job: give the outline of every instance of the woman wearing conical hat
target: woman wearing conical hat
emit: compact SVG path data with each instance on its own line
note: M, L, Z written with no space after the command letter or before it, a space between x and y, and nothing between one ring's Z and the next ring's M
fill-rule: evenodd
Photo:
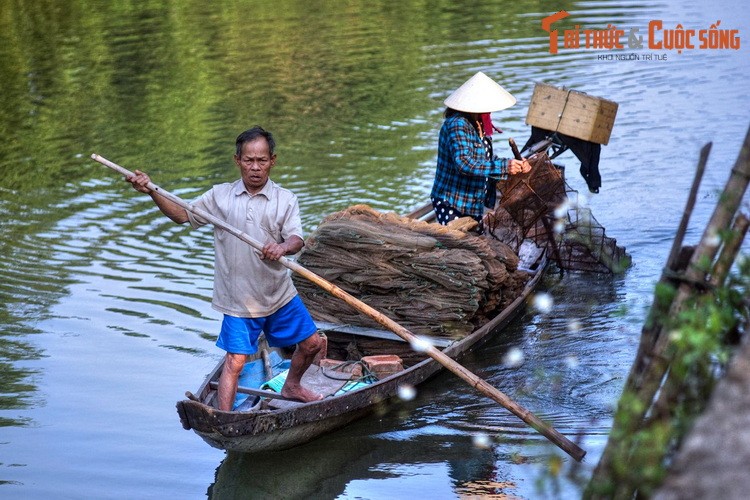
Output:
M438 222L444 225L457 218L470 216L479 222L479 233L483 232L482 221L485 206L493 209L495 202L495 185L497 181L506 179L508 175L528 172L531 167L527 160L506 159L495 156L492 150L492 127L489 113L510 107L517 101L513 96L482 72L478 72L448 97L444 102L446 106L445 120L440 131L436 174L431 196Z

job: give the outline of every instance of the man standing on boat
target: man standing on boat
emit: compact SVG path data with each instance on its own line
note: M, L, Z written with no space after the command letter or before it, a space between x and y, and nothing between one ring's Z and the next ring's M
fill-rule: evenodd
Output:
M231 411L235 397L239 376L249 356L257 352L259 335L264 332L271 347L297 346L291 360L291 366L280 395L290 399L308 402L322 397L301 385L301 378L321 348L322 342L312 318L299 297L287 270L278 261L282 256L296 254L304 246L297 196L268 179L276 160L275 141L270 133L257 125L237 137L234 159L242 177L234 182L216 185L194 202L193 206L223 220L259 241L266 242L261 253L222 229L214 228L215 274L212 307L225 315L216 345L227 352L218 387L219 410ZM178 224L189 222L194 229L209 223L167 199L154 193L147 187L150 181L147 174L137 170L128 180L136 190L150 195L162 213Z

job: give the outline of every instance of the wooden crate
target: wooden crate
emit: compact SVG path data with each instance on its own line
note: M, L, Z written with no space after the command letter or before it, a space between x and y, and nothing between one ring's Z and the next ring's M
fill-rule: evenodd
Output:
M563 134L604 145L608 144L618 108L618 104L612 101L589 95L585 93L573 90L555 87L547 84L537 83L534 90L526 119L527 124L549 130L558 131Z

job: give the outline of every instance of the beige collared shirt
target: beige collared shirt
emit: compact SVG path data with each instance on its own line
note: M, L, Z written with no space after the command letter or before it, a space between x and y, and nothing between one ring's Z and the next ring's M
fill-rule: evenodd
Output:
M271 314L290 301L297 293L288 271L281 263L262 259L254 248L222 229L214 228L215 256L214 285L212 307L222 313L239 317L263 317ZM269 179L261 191L254 195L249 194L240 180L215 186L195 201L192 206L201 209L239 229L261 243L272 241L281 243L294 235L303 238L297 197L290 191L279 186ZM205 225L207 221L188 212L190 225L195 228Z

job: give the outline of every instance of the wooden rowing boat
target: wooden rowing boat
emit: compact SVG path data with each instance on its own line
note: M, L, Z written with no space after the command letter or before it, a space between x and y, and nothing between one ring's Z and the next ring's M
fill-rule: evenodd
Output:
M339 354L354 344L361 356L398 355L405 369L366 384L359 384L347 391L340 389L345 382L335 382L330 395L319 401L303 403L284 400L278 393L256 386L243 386L243 378L237 393L247 395L247 400L233 411L221 411L216 408L216 388L223 364L222 360L209 375L195 394L187 392L187 399L177 402L177 410L184 428L195 432L211 446L230 451L250 453L287 449L301 444L339 428L373 411L379 405L399 395L399 391L417 386L444 368L441 364L429 357L414 350L413 346L394 334L385 330L317 322L317 326L327 337L329 358L347 359ZM496 316L466 337L454 341L442 338L419 338L432 344L454 359L477 347L498 333L524 309L527 300L542 278L547 262L544 251L533 245L521 245L519 268L529 273L530 278L520 295ZM248 367L257 364L267 380L275 375L274 366L259 354L248 360ZM331 380L339 377L314 364L305 376L312 380L317 370L317 377ZM417 219L430 217L430 209L424 208L409 214Z

